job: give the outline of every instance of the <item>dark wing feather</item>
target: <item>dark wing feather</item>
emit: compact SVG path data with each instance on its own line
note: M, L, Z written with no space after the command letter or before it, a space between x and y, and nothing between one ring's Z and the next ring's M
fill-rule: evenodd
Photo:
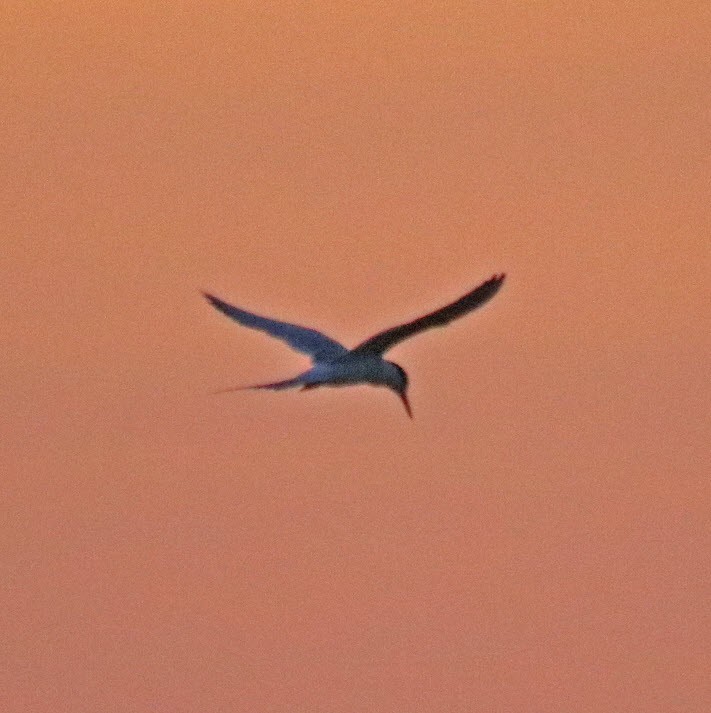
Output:
M202 292L206 299L218 310L243 326L262 331L285 342L294 349L310 356L313 361L335 359L345 354L349 351L336 341L317 331L312 329L263 317L231 305L208 293Z
M388 329L373 336L356 347L353 352L368 352L378 354L382 354L398 343L422 331L435 327L443 326L477 308L484 304L498 292L505 278L505 274L494 276L470 292L454 302L440 309L407 323Z

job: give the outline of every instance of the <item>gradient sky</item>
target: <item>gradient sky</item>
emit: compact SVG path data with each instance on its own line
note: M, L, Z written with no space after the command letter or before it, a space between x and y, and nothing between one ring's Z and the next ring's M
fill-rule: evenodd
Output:
M23 0L0 10L3 57L0 121L2 352L0 437L3 479L0 709L13 713L278 711L320 713L707 711L711 708L711 521L709 387L711 273L711 7L707 2L493 3L44 2ZM246 308L321 329L348 344L448 302L500 270L510 275L502 291L481 312L396 347L389 356L409 369L414 422L393 394L370 388L209 396L215 388L292 376L308 363L279 343L231 323L201 300L202 287Z

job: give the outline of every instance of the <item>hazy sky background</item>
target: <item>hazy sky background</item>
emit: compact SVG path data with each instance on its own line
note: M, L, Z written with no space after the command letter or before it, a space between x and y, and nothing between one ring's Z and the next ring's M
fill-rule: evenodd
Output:
M0 121L2 347L0 441L2 462L0 709L13 713L278 711L321 713L711 711L710 269L711 265L711 7L707 2L491 3L38 2L26 0L0 10L3 57ZM389 354L410 371L414 422L392 393L371 388L209 396L214 388L288 377L308 364L281 344L230 323L201 300L201 287L252 310L319 328L351 345L380 329L439 306L503 270L508 283L486 308L449 327L404 343Z

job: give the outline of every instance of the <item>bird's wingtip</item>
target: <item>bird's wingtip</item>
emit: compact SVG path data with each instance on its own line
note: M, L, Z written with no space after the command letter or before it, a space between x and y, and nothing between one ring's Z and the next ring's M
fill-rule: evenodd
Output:
M503 272L499 273L495 273L485 284L491 285L497 288L501 286L507 277L507 273Z

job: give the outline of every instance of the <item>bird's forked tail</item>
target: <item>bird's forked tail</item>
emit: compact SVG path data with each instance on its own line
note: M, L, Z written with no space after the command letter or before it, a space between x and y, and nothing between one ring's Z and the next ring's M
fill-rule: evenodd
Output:
M303 385L299 376L291 379L271 383L241 386L231 387L222 389L212 392L213 394L217 394L243 390L259 389L278 390L283 390L291 388L295 388Z

